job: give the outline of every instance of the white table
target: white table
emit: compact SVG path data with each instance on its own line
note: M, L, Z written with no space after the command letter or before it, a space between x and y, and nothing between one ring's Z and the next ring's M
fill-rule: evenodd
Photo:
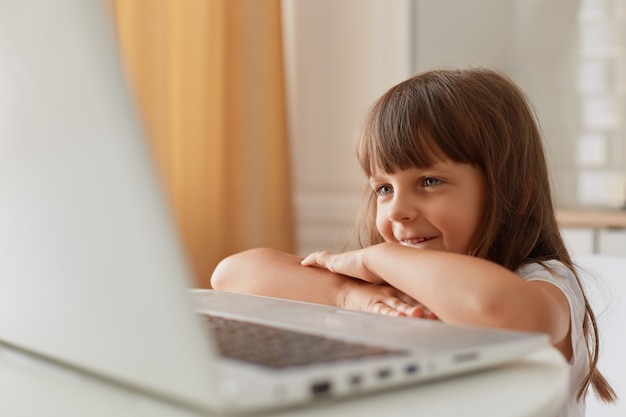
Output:
M269 413L265 415L288 417L327 417L331 416L352 417L385 417L425 415L430 417L449 416L480 417L490 416L509 417L548 417L553 415L565 398L569 369L556 349L547 348L530 355L519 362L492 370L440 381L354 399L331 402L321 402L309 407ZM0 416L21 417L112 417L199 417L197 414L121 388L96 379L32 359L0 345Z

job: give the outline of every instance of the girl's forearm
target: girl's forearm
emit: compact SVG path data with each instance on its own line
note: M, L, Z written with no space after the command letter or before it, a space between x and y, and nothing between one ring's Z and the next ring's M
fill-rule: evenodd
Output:
M317 268L305 267L300 264L302 258L272 249L261 248L250 250L236 254L222 260L213 273L211 280L211 286L215 289L284 298L330 305L337 305L337 298L345 286L350 284L351 279L342 275L333 273L323 268Z
M367 268L390 284L419 301L438 315L442 320L453 323L494 326L499 327L526 327L525 321L532 321L532 312L528 311L529 301L536 289L512 272L496 264L477 258L444 252L420 250L389 243L384 243L367 248L363 258Z

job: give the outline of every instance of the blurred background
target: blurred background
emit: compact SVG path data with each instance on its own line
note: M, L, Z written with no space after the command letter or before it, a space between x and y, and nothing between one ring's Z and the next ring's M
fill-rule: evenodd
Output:
M626 160L624 113L626 86L626 0L617 0L291 0L111 0L121 51L148 133L200 286L208 287L212 268L226 255L253 247L268 246L303 255L321 249L337 251L354 245L352 226L365 184L354 155L354 142L363 116L374 100L391 86L417 72L441 66L486 65L505 71L527 92L538 113L544 133L556 202L560 212L564 236L575 254L601 253L626 255Z

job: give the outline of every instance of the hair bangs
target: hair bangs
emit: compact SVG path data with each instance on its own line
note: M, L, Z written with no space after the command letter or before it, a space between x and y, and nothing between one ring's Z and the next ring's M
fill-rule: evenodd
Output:
M357 157L364 172L369 178L374 172L393 173L397 171L417 167L423 168L431 166L437 162L448 158L431 133L431 128L424 122L425 118L420 117L419 109L415 108L414 104L409 105L405 92L398 92L388 95L386 100L379 101L376 106L372 108L365 122L365 126L357 147ZM402 105L405 100L407 105Z

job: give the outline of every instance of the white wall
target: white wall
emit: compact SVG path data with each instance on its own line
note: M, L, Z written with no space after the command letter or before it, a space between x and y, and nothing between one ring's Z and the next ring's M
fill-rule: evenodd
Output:
M293 173L298 252L303 254L322 249L340 251L351 233L351 223L355 219L365 182L356 161L354 145L359 125L372 102L391 86L408 77L410 73L410 1L406 0L284 0L283 7L285 45L288 85L289 124Z

